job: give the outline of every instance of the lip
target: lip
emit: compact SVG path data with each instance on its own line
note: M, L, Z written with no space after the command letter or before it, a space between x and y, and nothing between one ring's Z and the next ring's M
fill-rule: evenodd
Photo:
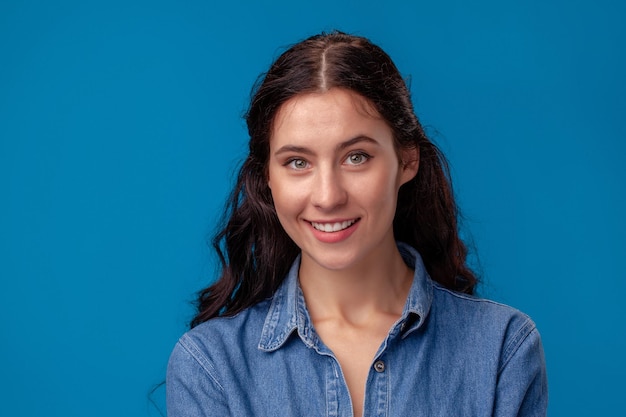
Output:
M361 219L359 218L353 218L349 219L337 219L317 221L306 220L314 237L321 242L326 243L337 243L348 239L357 229ZM326 225L327 230L331 227L336 228L343 226L345 227L335 231L324 231L318 229L321 225ZM314 222L318 228L314 227L313 224Z

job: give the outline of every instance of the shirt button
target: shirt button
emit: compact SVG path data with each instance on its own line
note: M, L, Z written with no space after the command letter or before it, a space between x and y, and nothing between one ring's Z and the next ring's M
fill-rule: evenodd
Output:
M379 360L374 363L374 368L376 372L380 373L384 372L385 368L385 363L381 360Z

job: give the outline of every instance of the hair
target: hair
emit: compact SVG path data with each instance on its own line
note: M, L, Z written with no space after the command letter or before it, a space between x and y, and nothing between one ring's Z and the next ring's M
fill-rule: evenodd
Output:
M419 153L419 170L415 177L400 187L393 227L395 240L407 243L419 251L431 279L452 290L473 295L478 280L466 263L467 249L460 237L457 223L459 214L451 186L448 163L442 153L427 137L415 114L407 85L390 57L380 48L365 38L334 31L313 36L294 45L279 56L264 76L260 77L254 88L246 119L250 139L248 156L241 166L235 186L228 200L221 229L211 241L221 263L221 275L216 282L199 293L197 301L198 313L191 322L191 328L216 316L231 316L271 296L279 287L300 250L287 234L279 222L267 181L270 140L275 116L283 104L296 95L342 88L352 91L367 99L393 130L396 149L417 149Z

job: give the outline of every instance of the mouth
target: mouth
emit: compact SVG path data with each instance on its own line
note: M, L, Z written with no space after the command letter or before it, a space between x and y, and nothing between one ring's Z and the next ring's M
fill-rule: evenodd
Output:
M329 233L338 232L347 229L360 220L360 218L348 220L341 222L331 222L327 223L311 222L312 227L321 232Z

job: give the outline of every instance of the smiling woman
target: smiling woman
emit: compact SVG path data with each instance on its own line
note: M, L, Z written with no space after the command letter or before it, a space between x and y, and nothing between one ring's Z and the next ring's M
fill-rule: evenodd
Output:
M414 112L406 85L389 56L366 39L336 32L312 37L288 49L274 63L256 89L247 116L250 137L249 154L240 171L221 232L213 240L223 265L220 279L199 294L197 315L171 355L167 379L168 416L375 416L441 415L504 416L545 415L547 400L547 384L541 340L533 322L517 310L472 296L477 280L466 264L466 250L457 230L457 210L449 182L445 159L424 133Z
M418 166L417 150L403 151L403 159L410 162L401 164L394 145L393 132L386 122L371 108L361 96L341 88L333 88L325 92L303 94L286 102L278 112L270 141L270 158L268 164L268 183L278 218L282 226L301 251L300 282L307 275L325 275L325 269L364 276L363 271L371 271L376 261L395 253L398 262L402 262L396 248L392 227L399 187L414 177ZM304 271L317 268L322 270L312 274Z

